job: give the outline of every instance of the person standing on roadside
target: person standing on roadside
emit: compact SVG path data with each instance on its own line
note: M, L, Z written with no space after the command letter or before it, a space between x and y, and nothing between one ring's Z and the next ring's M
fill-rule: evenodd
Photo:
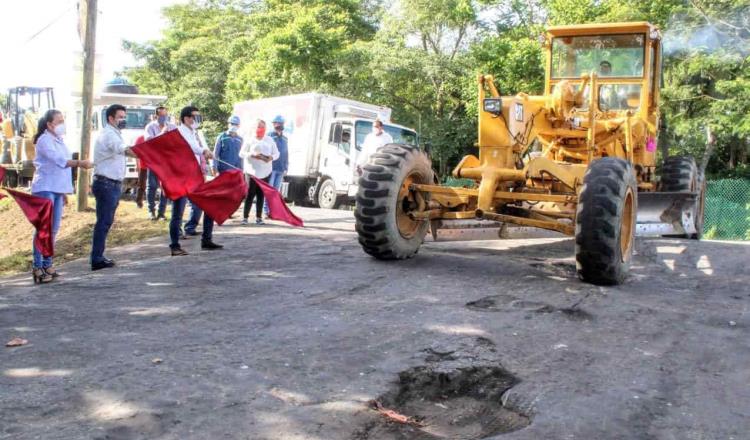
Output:
M113 104L106 109L105 114L107 121L106 125L96 141L94 149L94 160L95 170L91 189L96 201L96 222L94 227L90 260L92 271L108 268L115 266L115 262L104 256L107 235L114 221L115 213L118 206L122 190L122 182L124 178L126 169L126 155L134 156L122 138L121 132L126 126L126 108L118 104Z
M228 126L227 130L218 135L214 147L214 171L218 174L235 169L242 169L242 161L239 155L243 142L243 138L239 135L240 123L240 118L234 114L228 120Z
M156 194L158 189L160 189L160 183L157 176L149 170L147 170L147 183L146 192L150 219L153 221L159 219L166 220L165 215L167 200L162 190L159 196L159 202L158 211L156 211ZM176 129L176 126L169 121L169 116L167 110L164 106L158 106L155 111L155 115L156 119L149 123L145 128L144 140L148 140L172 130Z
M279 158L272 161L272 171L270 177L269 184L279 191L284 177L288 170L288 138L283 134L285 121L281 115L277 115L272 121L274 129L270 136L275 143L279 153ZM264 210L265 216L268 217L269 213L267 202L264 202Z
M274 141L270 137L266 135L266 123L262 120L257 120L256 126L255 136L245 141L240 152L240 156L244 161L244 170L248 187L248 192L244 205L242 225L246 225L249 223L248 219L251 207L254 199L256 204L256 224L260 225L264 224L262 217L261 218L264 202L264 197L260 186L254 181L253 176L268 183L272 170L272 161L279 158L279 152Z
M180 113L180 124L177 129L189 145L195 156L199 164L206 162L214 156L209 149L204 147L199 135L198 130L202 121L202 117L198 108L193 106L185 106ZM169 229L171 242L170 247L172 256L181 256L189 254L181 247L179 241L180 237L181 225L184 211L188 198L183 197L174 201L172 205L172 215ZM213 221L208 215L204 215L201 248L205 250L212 250L221 249L223 246L217 244L212 241Z
M36 133L34 139L36 155L33 161L35 169L31 187L32 195L48 199L52 202L52 236L53 242L60 227L66 195L73 192L72 177L72 167L91 169L92 163L87 160L70 160L71 154L63 139L66 129L63 115L59 110L50 109L39 119ZM53 265L53 257L43 257L40 250L33 244L33 260L32 275L35 284L48 283L59 276Z

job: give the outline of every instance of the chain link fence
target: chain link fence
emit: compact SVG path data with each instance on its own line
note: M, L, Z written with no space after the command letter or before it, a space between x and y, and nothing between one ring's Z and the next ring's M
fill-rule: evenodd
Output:
M750 240L750 180L744 179L707 180L704 220L704 238L722 240Z

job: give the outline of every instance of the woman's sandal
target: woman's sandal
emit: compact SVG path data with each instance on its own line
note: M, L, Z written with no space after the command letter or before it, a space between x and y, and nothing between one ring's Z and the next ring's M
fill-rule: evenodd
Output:
M48 268L44 268L44 270L47 274L51 275L53 279L55 279L59 277L59 274L54 267L50 267Z
M33 279L35 284L42 284L51 282L53 280L53 276L45 271L44 269L40 268L34 268L32 272Z

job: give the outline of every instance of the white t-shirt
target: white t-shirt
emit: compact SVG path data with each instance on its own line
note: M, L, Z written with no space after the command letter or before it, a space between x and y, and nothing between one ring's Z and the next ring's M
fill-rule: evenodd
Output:
M270 175L272 171L272 161L267 162L259 159L252 158L253 155L263 155L272 157L272 160L278 159L280 155L275 142L268 135L259 140L253 135L250 139L246 139L240 151L240 156L243 160L243 169L246 174L250 174L258 178L264 178Z
M369 158L372 154L376 153L378 149L387 144L394 143L391 135L384 131L380 135L376 135L374 131L367 135L362 145L362 151L359 153L356 164L360 166L366 164Z

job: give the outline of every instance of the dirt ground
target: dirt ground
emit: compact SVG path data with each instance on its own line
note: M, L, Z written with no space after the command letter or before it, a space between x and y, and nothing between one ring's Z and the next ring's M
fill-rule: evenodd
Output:
M31 239L34 229L13 200L8 197L0 201L0 275L30 270L31 264ZM94 197L89 197L89 211L77 212L75 208L75 195L68 197L68 205L64 207L61 225L56 245L57 263L62 263L86 256L90 251L93 227L96 221ZM113 246L137 242L146 238L168 234L167 222L152 222L147 220L147 208L138 209L133 201L123 200L118 207L115 222L109 236L109 241Z
M0 342L18 336L30 341L26 346L0 349L0 439L374 439L746 439L750 430L750 328L749 245L667 239L639 239L632 275L625 285L605 289L576 280L571 239L538 239L425 244L416 259L383 263L366 256L357 245L351 212L295 209L306 221L306 229L228 225L217 228L215 240L226 245L224 251L200 252L198 239L185 242L189 257L169 258L166 235L112 250L119 267L109 271L88 272L85 259L63 265L61 280L52 285L33 286L28 275L0 278Z

